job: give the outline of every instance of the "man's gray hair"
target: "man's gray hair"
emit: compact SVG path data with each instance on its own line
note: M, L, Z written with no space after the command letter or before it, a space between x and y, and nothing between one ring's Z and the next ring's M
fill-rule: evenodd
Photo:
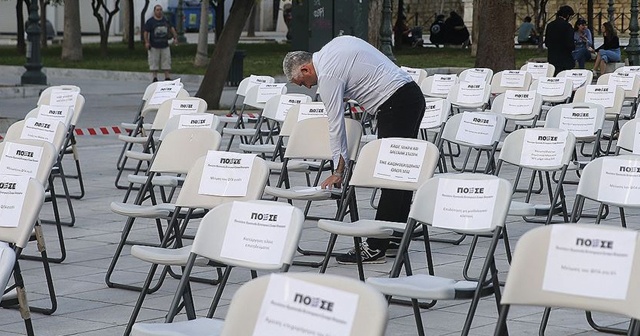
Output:
M312 53L304 51L294 51L286 54L283 61L283 71L288 81L297 76L299 72L301 66L312 62Z

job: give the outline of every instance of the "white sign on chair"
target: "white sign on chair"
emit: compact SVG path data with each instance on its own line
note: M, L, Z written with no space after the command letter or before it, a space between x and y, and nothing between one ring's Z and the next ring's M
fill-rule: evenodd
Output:
M559 128L569 131L577 137L584 137L593 136L596 130L596 119L597 109L593 108L582 108L578 109L572 108L562 108L561 113Z
M299 107L298 118L298 122L306 119L314 118L327 117L325 106L322 104L301 104Z
M264 83L259 86L256 99L256 102L263 103L267 102L270 98L275 96L281 94L286 84L287 83Z
M39 120L35 118L29 118L25 120L24 125L19 139L28 139L45 141L53 144L55 138L58 125L61 122L57 120Z
M441 75L435 74L432 82L431 93L434 94L444 94L444 95L448 94L452 87L456 84L457 80L457 75L453 74L454 75Z
M26 176L4 175L0 175L0 227L18 227L23 205L25 201L27 189L30 177Z
M486 84L481 82L475 83L462 82L459 86L458 93L458 102L464 104L477 104L484 103L485 94L485 90Z
M467 180L444 178L440 178L438 182L438 189L434 207L434 215L432 225L439 228L475 230L490 229L493 223L493 215L499 183L498 179L482 180Z
M472 83L486 83L488 74L489 73L487 69L479 68L473 68L466 72L465 78L461 79L461 80Z
M402 66L400 68L409 74L416 83L418 83L420 76L421 69L418 69Z
M287 95L280 95L280 98L278 106L277 111L274 117L275 120L284 121L286 117L288 110L293 106L297 104L301 104L303 101L303 97L299 96Z
M561 165L568 134L568 131L560 132L551 130L539 129L527 129L524 134L522 150L520 162L524 165L543 167L549 167Z
M638 173L640 166L633 160L613 158L608 158L602 161L602 177L598 182L598 198L603 201L620 204L624 204L633 203L640 204L640 173Z
M441 126L442 122L443 104L445 100L439 99L437 100L431 100L425 101L425 111L422 119L420 125L420 129L428 129L435 128Z
M252 336L273 335L318 335L347 336L352 335L351 331L357 308L359 298L357 294L304 281L278 274L271 274L268 286L261 304L260 310Z
M196 113L198 111L200 102L199 100L184 100L176 99L171 102L171 107L169 115L169 118L179 115Z
M553 225L550 235L549 246L542 287L542 290L581 296L617 300L626 299L636 246L637 232L630 230L622 231L593 228L576 227L571 225Z
M247 191L251 172L255 156L254 154L246 154L211 150L207 154L198 193L202 195L227 196L245 196Z
M536 91L524 91L506 90L505 93L505 97L503 103L502 109L502 113L506 115L527 115L532 114L536 96Z
M585 96L585 102L590 103L594 103L599 104L606 108L614 107L615 97L615 86L603 85L588 85L586 89Z
M524 86L525 82L526 72L517 70L506 70L502 72L500 83L500 87L515 87L520 88Z
M566 78L558 77L559 78L553 77L540 77L538 80L538 84L537 91L540 95L545 96L561 96L564 92L566 82Z
M79 92L53 88L50 95L49 105L54 106L58 106L62 107L63 106L67 107L67 106L71 107L75 106L76 102Z
M527 62L526 72L530 73L531 75L534 80L547 76L549 65L549 63L535 63L529 62L528 64Z
M40 105L38 108L38 112L37 119L48 119L57 120L61 121L65 123L65 125L69 125L73 112L73 107L65 107L45 105Z
M572 87L574 91L585 84L587 79L587 75L585 71L573 70L568 70L565 76L565 78L570 79L572 82Z
M479 145L492 145L496 126L497 124L497 116L493 114L473 112L464 112L461 118L460 124L455 137L456 140Z
M149 100L148 99L147 105L158 105L162 104L165 100L176 98L182 87L179 83L171 82L162 82L164 83L158 84L154 92Z
M399 181L413 182L417 182L421 172L422 163L427 150L427 143L423 142L411 141L394 138L386 138L381 140L380 147L373 175L376 178Z
M635 73L625 72L614 73L610 74L609 79L609 84L621 87L623 90L628 91L632 90L634 83L636 75Z
M198 114L188 114L180 115L178 129L191 128L211 128L214 118L214 114L204 113Z
M37 175L43 151L43 147L24 144L20 144L12 142L5 142L4 148L0 160L0 174L17 175L23 175L35 178Z

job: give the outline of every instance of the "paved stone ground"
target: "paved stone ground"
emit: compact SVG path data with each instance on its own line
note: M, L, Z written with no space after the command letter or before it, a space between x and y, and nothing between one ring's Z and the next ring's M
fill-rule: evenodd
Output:
M62 264L54 264L52 268L58 300L58 310L51 316L33 313L33 322L37 335L79 335L90 336L122 334L137 296L136 292L108 288L104 281L105 272L120 236L125 218L111 212L109 203L122 200L123 191L114 188L115 162L122 145L114 136L78 136L78 150L86 185L86 197L73 202L77 218L76 226L63 228L69 256ZM147 82L68 77L49 77L50 84L74 84L80 86L86 99L86 106L78 124L79 128L116 125L124 121L131 121ZM441 301L433 308L422 311L427 335L454 335L460 333L469 304L465 301ZM434 243L433 248L437 274L459 278L471 239L467 239L459 245ZM548 329L548 335L596 335L586 323L583 312L560 309L554 309ZM148 296L139 319L145 321L161 321L169 305L178 281L170 278L159 291ZM537 326L542 312L542 308L514 308L510 314L509 327L512 335L532 335L537 333ZM46 306L45 290L40 263L22 260L30 303L34 306ZM410 307L391 305L387 335L413 335L417 333ZM485 298L481 302L470 334L479 336L492 334L497 315L494 298ZM120 281L132 284L141 284L148 269L147 265L129 256L127 249L115 276ZM3 98L0 107L0 116L19 119L35 106L37 97L22 98ZM24 334L24 327L17 310L1 309L0 314L0 336ZM316 228L314 222L308 220L301 244L306 248L323 249L329 236ZM249 271L235 270L216 316L224 318L232 293L249 278ZM193 287L199 314L203 316L215 290L215 286L196 284ZM508 223L512 244L527 230L539 224L524 223L521 218L509 217ZM416 272L425 272L424 247L420 242L414 242L411 247L412 262ZM328 273L357 278L356 267L340 266L332 260ZM154 228L150 224L140 221L134 231L134 238L143 240L152 237ZM361 218L373 218L373 211L368 207L370 191L361 191L359 195ZM392 266L390 259L386 264L365 266L367 276L385 276ZM331 217L336 208L333 202L313 204L312 213ZM53 225L44 225L50 255L56 256L58 252ZM600 314L597 319L607 326L626 326L626 318ZM497 256L499 269L503 280L508 269L504 248L500 245ZM638 228L638 213L630 211L628 220L631 227ZM341 238L336 247L344 252L352 244L349 239ZM317 269L294 265L291 270L299 272L317 272ZM573 203L575 187L569 186L567 191L569 206ZM45 204L41 218L51 218L50 205ZM197 90L197 83L186 83L185 88L192 94ZM605 223L618 226L617 216L612 215ZM488 244L485 238L480 244L480 251L486 251ZM225 100L233 95L233 88L225 92ZM512 178L515 172L507 171L506 177ZM31 245L26 253L33 253L35 247ZM208 270L202 273L211 277L212 272ZM473 269L477 271L480 266L475 263Z

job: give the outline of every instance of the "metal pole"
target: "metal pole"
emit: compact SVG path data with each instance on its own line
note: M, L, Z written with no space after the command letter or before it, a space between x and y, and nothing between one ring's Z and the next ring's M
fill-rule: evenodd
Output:
M630 23L629 27L630 33L629 43L625 50L628 56L630 65L640 65L640 42L638 36L638 32L640 28L638 24L638 0L631 0L631 14Z
M177 19L176 26L178 37L178 42L182 44L187 42L187 40L184 34L184 17L183 4L184 6L183 0L179 0L177 10Z
M380 51L391 60L396 63L396 59L393 54L391 42L392 31L391 30L392 21L391 14L391 0L383 0L383 4L382 17L380 31ZM400 43L400 40L395 42Z
M28 25L26 30L27 34L27 42L26 55L27 61L24 67L28 70L21 76L21 84L23 85L27 84L46 85L47 81L46 75L41 70L43 66L41 61L40 40L41 31L39 22L38 5L38 0L32 0L29 9Z
M609 0L608 3L608 10L607 8L608 16L608 20L613 24L615 19L614 14L614 0Z

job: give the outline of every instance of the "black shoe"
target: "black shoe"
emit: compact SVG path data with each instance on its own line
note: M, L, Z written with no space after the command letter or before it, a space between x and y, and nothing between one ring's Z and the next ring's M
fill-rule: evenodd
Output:
M155 76L152 81L153 82L157 82L158 80Z
M387 257L394 258L397 256L399 247L399 243L391 241L388 246L387 250L385 252L385 256Z
M365 241L360 246L360 251L362 258L362 264L381 264L386 262L385 257L385 253L378 249L371 249ZM336 261L340 264L357 264L355 250L353 248L345 254L336 257Z

